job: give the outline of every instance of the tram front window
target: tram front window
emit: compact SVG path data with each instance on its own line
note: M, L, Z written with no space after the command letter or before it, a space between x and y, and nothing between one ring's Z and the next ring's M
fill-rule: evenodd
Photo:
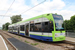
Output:
M64 30L63 26L62 28L63 20L63 19L61 15L57 15L53 14L53 17L55 22L56 30Z

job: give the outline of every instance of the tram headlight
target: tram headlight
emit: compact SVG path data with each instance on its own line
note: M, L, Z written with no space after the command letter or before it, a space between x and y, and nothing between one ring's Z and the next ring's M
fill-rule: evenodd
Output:
M59 34L65 36L65 33L61 33Z
M55 37L58 37L58 34L55 34Z
M65 36L65 33L62 34Z

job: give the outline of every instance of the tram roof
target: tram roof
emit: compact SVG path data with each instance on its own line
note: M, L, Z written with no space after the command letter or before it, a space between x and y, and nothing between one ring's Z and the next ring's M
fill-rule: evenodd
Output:
M13 25L21 23L28 21L30 21L38 18L45 17L48 19L50 19L50 16L47 15L52 15L52 13L48 13L46 14L41 15L34 17L33 17L29 19L22 21L12 24L10 25Z
M43 17L46 17L47 14L42 14L44 15L38 15L40 16L33 17L29 19L22 21L12 24L11 25L22 23L28 21L32 20Z

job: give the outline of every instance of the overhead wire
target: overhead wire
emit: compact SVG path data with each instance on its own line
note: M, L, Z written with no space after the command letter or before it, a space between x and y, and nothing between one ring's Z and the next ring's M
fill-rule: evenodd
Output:
M4 17L2 16L10 17L10 15L0 15L1 18L1 16Z
M41 4L47 0L45 0L40 3L32 7L25 11L20 14L22 14L28 11ZM15 1L16 0L14 0L10 6L7 10L5 14L4 15L0 15L1 16L5 17L4 16L6 15L10 8L13 4Z
M10 8L13 4L15 1L16 0L14 0L10 6L7 10L3 17L6 15Z
M22 14L28 11L41 4L47 0L45 0L40 3L32 7L25 11L20 14Z
M13 4L15 1L16 0L14 0L7 10L5 14L1 16L3 16L2 20L3 19L5 15L6 15L10 8ZM0 23L1 23L1 22L0 21Z

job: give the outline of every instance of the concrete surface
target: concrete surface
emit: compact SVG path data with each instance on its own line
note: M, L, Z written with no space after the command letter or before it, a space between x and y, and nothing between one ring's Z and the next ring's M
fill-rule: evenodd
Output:
M7 46L4 40L0 34L0 50L8 50Z
M20 41L14 38L8 38L9 41L19 50L41 50L28 44Z

